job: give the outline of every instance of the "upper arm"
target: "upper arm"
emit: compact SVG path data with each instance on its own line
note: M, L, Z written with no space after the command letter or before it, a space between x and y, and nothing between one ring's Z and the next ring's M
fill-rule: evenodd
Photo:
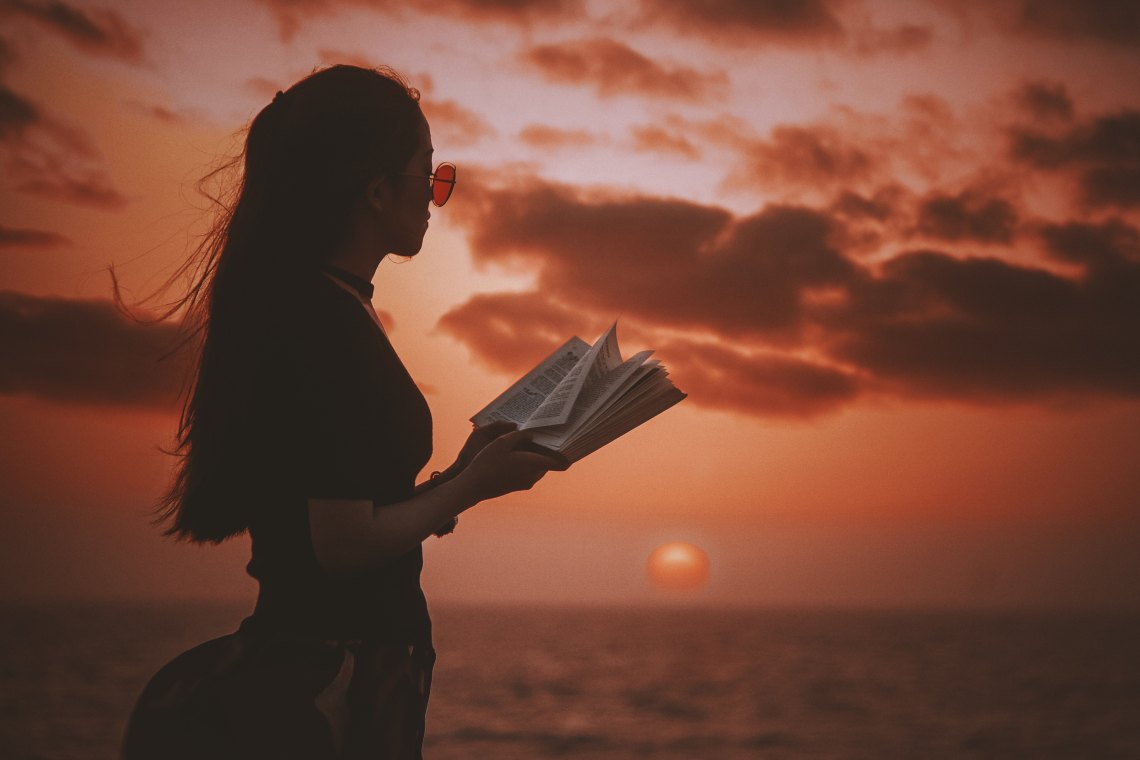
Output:
M361 499L344 499L310 498L308 502L308 511L311 539L317 563L326 574L335 578L347 578L367 568L368 556L366 538L372 523L373 502Z

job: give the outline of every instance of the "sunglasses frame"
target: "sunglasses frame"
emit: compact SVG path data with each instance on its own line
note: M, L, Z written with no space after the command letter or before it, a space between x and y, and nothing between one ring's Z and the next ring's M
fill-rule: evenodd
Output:
M407 173L400 173L400 176L423 178L429 179L433 206L442 207L449 200L454 190L456 182L457 170L454 163L444 161L439 163L431 174L427 175L423 175ZM437 202L435 188L437 182L445 183L449 186L445 197L442 202ZM443 179L436 177L442 167L450 167L453 174L452 179Z

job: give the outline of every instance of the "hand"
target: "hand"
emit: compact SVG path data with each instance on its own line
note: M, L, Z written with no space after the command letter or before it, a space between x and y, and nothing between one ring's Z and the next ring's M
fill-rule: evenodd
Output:
M516 491L528 490L550 470L566 470L566 465L550 456L521 448L531 441L532 434L528 431L515 430L498 436L484 446L459 476L476 500L485 500Z
M474 429L469 436L458 454L454 463L447 469L447 473L452 476L457 474L466 468L485 447L494 440L508 433L515 431L517 427L514 422L498 421Z

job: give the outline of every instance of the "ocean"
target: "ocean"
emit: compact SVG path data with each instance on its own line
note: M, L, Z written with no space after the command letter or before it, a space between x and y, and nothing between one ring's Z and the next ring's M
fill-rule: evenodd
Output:
M435 605L433 609L438 654L424 754L428 760L579 758L584 760L734 758L1140 758L1140 615L1123 614L469 607ZM144 682L168 659L199 642L233 631L247 610L246 606L123 604L6 604L0 607L0 757L12 760L93 760L116 757L126 717Z

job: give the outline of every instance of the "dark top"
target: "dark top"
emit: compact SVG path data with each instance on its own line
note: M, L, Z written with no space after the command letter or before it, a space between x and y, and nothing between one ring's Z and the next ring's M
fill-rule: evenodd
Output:
M317 564L310 536L307 501L311 498L370 500L381 506L413 497L416 476L432 454L432 422L428 405L386 337L358 300L324 275L318 275L298 303L283 304L279 317L287 327L277 347L263 347L255 372L260 376L252 387L267 390L251 400L248 419L264 449L249 464L266 473L265 487L250 520L252 557L247 570L261 585L253 619L274 629L315 635L324 639L379 639L412 644L430 641L430 623L420 583L421 547L348 581L330 579Z

